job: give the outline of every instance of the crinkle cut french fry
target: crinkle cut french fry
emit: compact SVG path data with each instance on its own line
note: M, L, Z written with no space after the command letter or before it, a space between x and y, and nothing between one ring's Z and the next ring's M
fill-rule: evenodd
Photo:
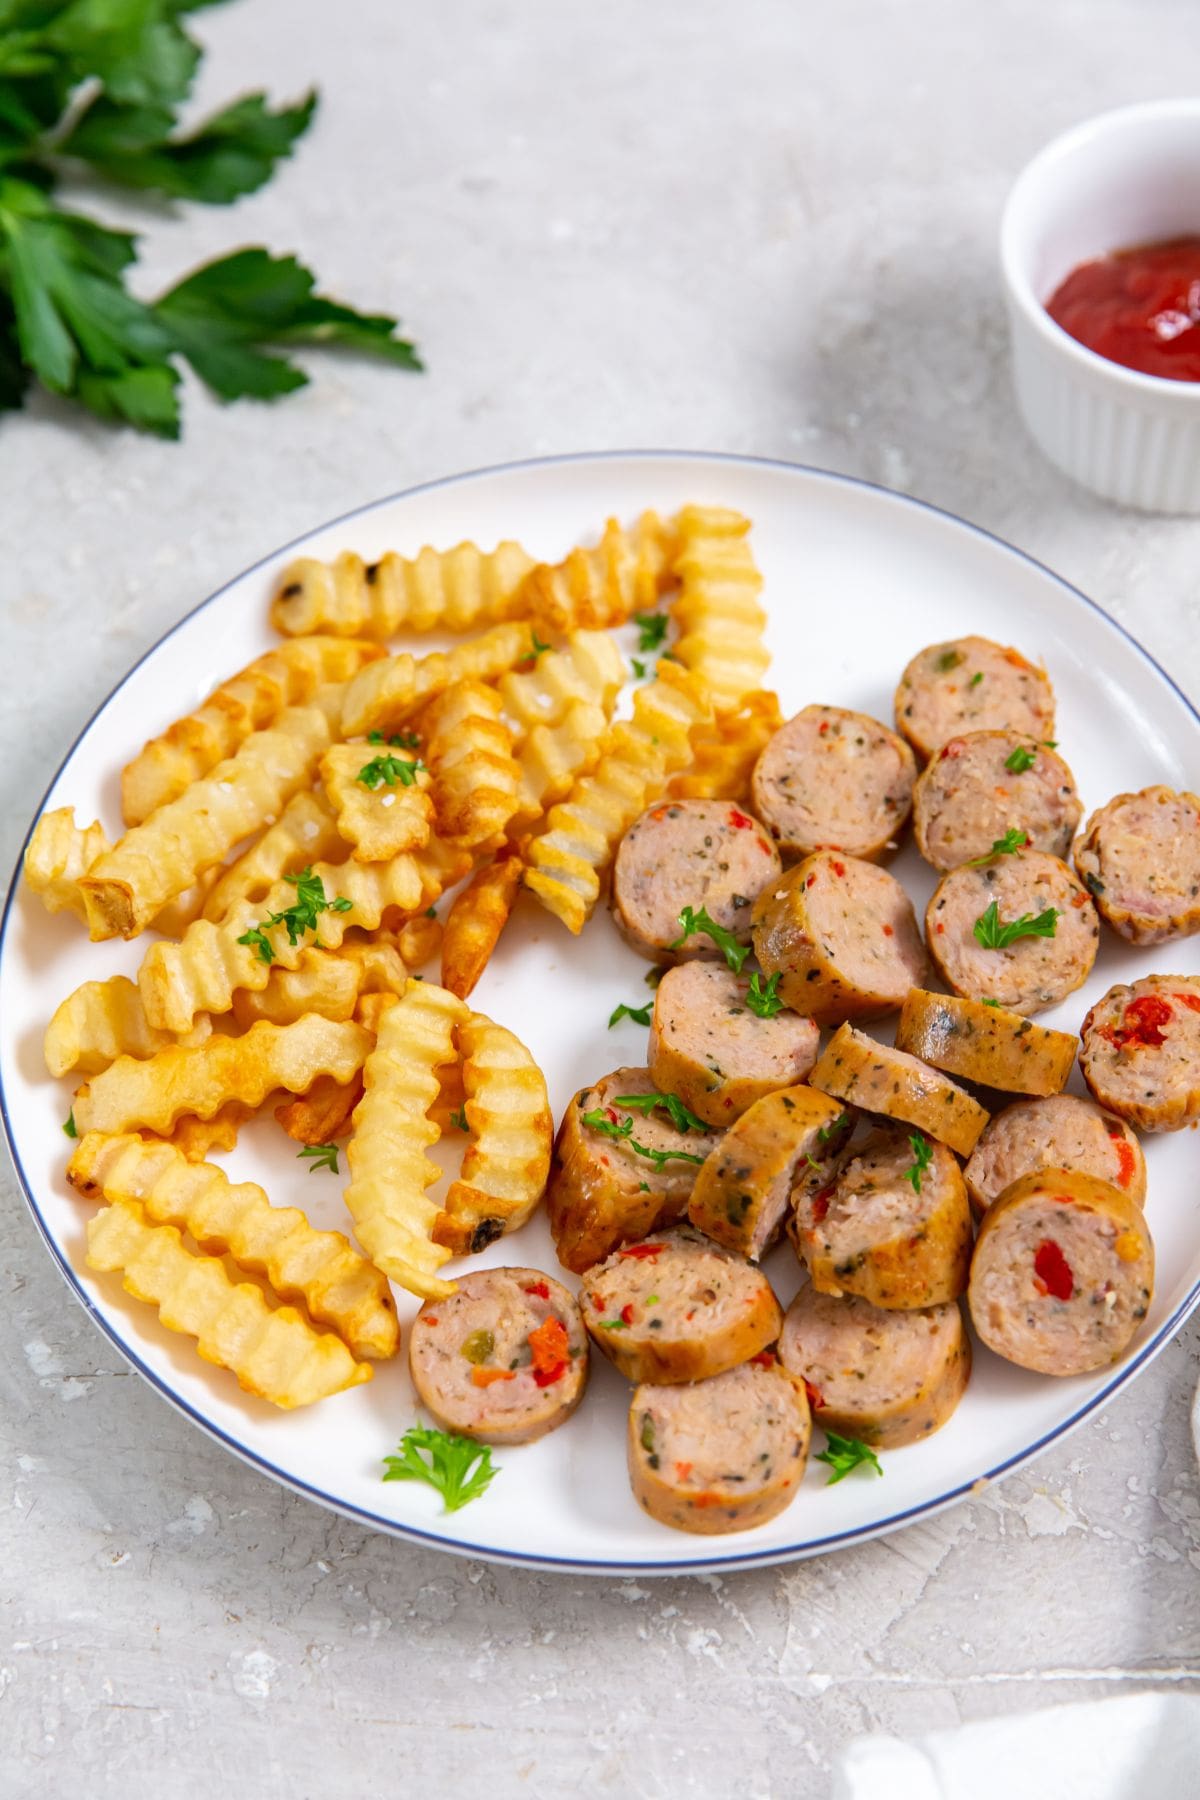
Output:
M435 652L419 658L403 652L366 667L348 683L341 710L341 736L351 737L377 729L388 735L403 726L423 705L458 680L490 681L529 658L533 648L533 634L528 624L516 621L501 624L461 643L449 652Z
M246 852L219 873L202 909L202 917L213 922L220 922L241 900L262 901L284 874L322 861L341 862L349 847L339 833L334 813L323 795L305 790L293 796L276 822L268 827Z
M84 982L57 1007L44 1036L44 1054L48 1072L57 1079L73 1071L85 1076L97 1073L122 1055L145 1059L179 1041L174 1033L153 1028L147 1020L137 985L120 974L105 981ZM202 1042L211 1034L211 1021L201 1013L188 1037L191 1044Z
M500 834L517 808L520 773L512 751L513 735L501 719L501 698L494 688L466 679L450 686L427 707L420 718L426 758L432 781L432 800L440 835L472 848Z
M201 874L193 885L166 903L150 922L150 929L168 938L178 939L189 926L202 916L209 896L223 873L219 863Z
M424 1297L446 1297L456 1286L436 1274L451 1253L431 1240L440 1209L425 1193L442 1173L425 1152L438 1139L439 1129L430 1116L439 1096L438 1070L455 1056L454 1027L466 1021L467 1009L455 996L434 984L413 980L400 1000L383 1012L375 1045L364 1066L364 1096L356 1111L347 1156L352 1176L345 1197L359 1243L379 1268L405 1288Z
M307 1094L290 1099L274 1108L274 1117L288 1136L304 1145L326 1145L347 1134L351 1127L352 1116L362 1096L363 1090L361 1075L344 1084L324 1076L319 1077Z
M443 934L442 926L437 919L421 915L404 924L399 931L397 939L400 954L407 969L419 970L434 959L440 952Z
M624 661L613 638L604 630L575 632L561 650L550 649L539 654L528 669L510 671L500 676L495 684L503 703L504 717L514 728L518 745L538 726L558 726L575 701L593 702L609 715L627 672Z
M750 521L738 513L718 508L693 506L684 508L676 520L680 541L674 565L681 586L669 609L679 632L673 651L680 661L703 679L718 710L736 707L746 693L760 688L770 657L762 640L767 618L759 598L763 584L749 544Z
M692 765L673 778L667 791L674 797L748 801L754 764L770 739L782 726L783 720L776 694L760 690L747 694L736 709L717 714L711 723L697 725L691 733Z
M530 730L517 753L520 782L517 810L509 824L508 835L514 838L527 834L545 810L569 794L577 778L590 772L599 760L608 725L608 717L598 704L581 700L571 702L562 720L555 726L537 726Z
M461 1055L466 1118L473 1138L464 1156L460 1178L450 1184L443 1210L434 1227L435 1240L459 1254L480 1250L497 1237L523 1226L542 1196L549 1173L553 1124L544 1075L525 1046L511 1032L476 1012L455 1033Z
M81 877L112 845L99 821L84 827L76 826L73 807L61 807L43 814L34 827L24 856L24 872L27 883L51 913L70 911L85 924L87 917L83 894L78 885Z
M633 717L610 726L595 772L577 781L568 799L550 809L543 830L531 839L526 855L525 886L574 933L581 931L599 898L601 879L615 854L620 838L651 799L660 793L668 775L690 761L689 730L712 714L704 686L667 660L660 662L656 679L635 692Z
M266 917L285 910L294 901L296 888L282 881L256 905L241 902L218 925L203 919L190 928L178 944L156 944L145 954L138 979L147 1018L159 1028L184 1031L198 1011L220 1016L230 1011L234 993L241 989L259 993L267 984L273 967L294 969L314 938L292 946L284 924L265 927ZM466 874L471 866L469 853L433 840L423 849L380 864L317 864L312 873L322 880L326 899L346 898L351 901L350 911L327 910L318 917L314 941L319 948L337 949L350 929L374 930L392 909L409 918L424 910ZM238 941L249 931L261 927L272 948L273 962L265 963L255 945Z
M336 952L310 947L303 950L295 969L271 966L265 987L259 992L239 988L232 996L232 1012L239 1026L245 1030L262 1018L279 1025L293 1022L311 1011L338 1020L353 1017L360 994L382 987L393 992L402 991L407 975L404 959L394 944L382 941L351 945L345 944Z
M92 939L136 935L170 899L192 885L205 870L222 860L235 845L278 815L292 795L310 782L318 760L331 741L325 712L313 706L284 709L270 729L250 734L232 756L125 835L115 847L97 860L81 881Z
M576 548L559 565L541 565L529 575L524 592L530 606L530 615L540 627L562 632L621 624L637 610L653 608L663 588L670 584L676 540L674 527L648 510L628 532L616 519L609 519L599 544L590 549Z
M445 552L425 546L411 559L390 551L370 564L353 552L343 552L329 564L308 557L295 560L280 575L271 606L271 621L278 631L293 637L320 632L382 640L402 630L466 630L476 625L525 617L522 586L535 561L516 542L504 541L489 553L466 541Z
M311 1403L370 1379L374 1371L369 1363L359 1362L337 1335L318 1331L292 1306L271 1307L258 1285L233 1282L220 1258L189 1251L176 1227L151 1225L139 1203L118 1199L105 1206L87 1224L87 1265L95 1271L121 1274L127 1293L156 1306L164 1328L195 1338L201 1358L232 1373L243 1390L287 1410Z
M179 720L154 739L123 769L121 779L122 813L127 827L142 823L156 809L179 797L187 787L233 753L252 732L270 726L286 706L307 704L321 686L347 681L366 663L384 654L379 645L333 637L313 637L301 642L282 645L260 657L215 689L195 712Z
M446 919L442 941L442 985L465 1001L476 986L508 920L522 881L523 865L520 854L511 847L475 873L470 882L456 896Z
M254 1116L255 1108L236 1101L230 1101L208 1121L186 1115L178 1119L169 1135L144 1134L147 1141L163 1143L178 1150L188 1162L197 1163L205 1161L211 1154L229 1152L236 1148L240 1127Z
M335 745L321 758L320 771L326 795L334 810L340 836L353 847L354 860L373 862L388 860L404 851L421 848L430 837L434 811L428 771L417 766L409 752L356 743ZM403 778L403 769L409 769L407 786ZM392 768L393 761L402 766L398 772Z
M87 1198L140 1202L150 1222L188 1232L203 1252L215 1255L229 1253L242 1269L266 1276L275 1292L285 1300L302 1302L313 1320L333 1328L357 1358L386 1359L395 1354L400 1340L398 1321L385 1277L355 1251L341 1232L316 1231L299 1208L272 1206L262 1188L252 1183L231 1183L220 1169L204 1163L190 1163L169 1144L150 1144L131 1134L109 1137L90 1132L78 1143L67 1169L68 1181Z
M284 1027L261 1021L241 1037L212 1036L194 1048L172 1046L143 1061L122 1056L82 1086L74 1099L74 1113L78 1131L98 1130L110 1133L142 1128L168 1136L179 1118L187 1114L208 1121L230 1100L257 1108L274 1088L302 1095L322 1073L347 1083L361 1067L371 1045L371 1034L354 1021L334 1022L312 1014Z

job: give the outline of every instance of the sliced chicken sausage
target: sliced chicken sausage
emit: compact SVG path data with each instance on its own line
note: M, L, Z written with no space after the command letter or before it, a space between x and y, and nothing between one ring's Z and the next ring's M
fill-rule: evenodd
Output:
M1047 1167L1062 1168L1097 1177L1126 1193L1139 1206L1145 1202L1147 1166L1139 1142L1129 1126L1091 1100L1068 1094L1016 1102L994 1116L987 1126L963 1173L974 1208L981 1212L1018 1178Z
M700 1170L689 1202L689 1217L709 1238L756 1260L772 1245L788 1214L793 1186L798 1178L821 1188L832 1177L837 1157L854 1127L854 1113L807 1086L798 1086L763 1097L735 1122Z
M785 856L802 857L821 847L836 847L858 858L873 859L895 844L910 811L917 766L910 747L891 730L864 714L830 706L812 705L802 710L771 738L756 763L752 779L753 804Z
M1075 864L1102 917L1119 934L1137 945L1152 945L1200 931L1200 800L1193 794L1156 785L1133 794L1120 794L1090 817L1075 852Z
M835 1033L813 1071L811 1085L836 1100L914 1127L947 1145L963 1156L969 1155L988 1121L988 1113L974 1098L939 1071L906 1052L885 1045L847 1023Z
M785 1008L767 1019L755 1014L746 1000L751 978L735 975L726 965L709 962L688 962L667 970L658 986L652 1015L648 1056L650 1075L661 1090L675 1093L696 1115L715 1126L729 1125L762 1096L804 1080L816 1061L820 1030L814 1021Z
M1060 858L1067 857L1083 808L1068 764L1049 747L1013 731L979 731L947 739L921 774L914 789L913 814L914 832L920 853L936 870L947 871L973 859L984 858L1000 843L1046 851Z
M926 936L932 960L949 989L962 996L979 1000L993 999L1017 1012L1032 1013L1061 1000L1084 983L1095 962L1100 923L1087 891L1063 862L1046 853L1034 851L998 858L979 868L963 866L942 877L926 911Z
M922 759L928 758L950 738L959 733L983 730L1014 730L1039 741L1054 738L1055 699L1048 677L1017 651L977 636L969 636L923 648L907 665L894 698L897 726Z
M681 961L693 958L719 958L722 952L709 936L696 932L679 945L683 909L706 910L710 918L746 945L750 940L752 904L761 888L780 874L780 857L759 820L727 801L682 799L661 801L644 812L627 831L618 849L613 872L613 914L617 925L635 950L652 960Z
M702 1382L676 1386L641 1385L633 1391L626 1444L633 1496L649 1515L665 1525L700 1534L717 1534L748 1529L770 1520L788 1505L803 1479L811 1435L811 1417L803 1383L792 1376L769 1353Z
M456 1292L446 1299L426 1301L415 1319L409 1339L410 1371L419 1400L441 1428L490 1444L520 1444L541 1437L564 1422L581 1400L588 1375L588 1345L576 1301L559 1282L533 1268L507 1267L472 1271L460 1278Z
M989 1088L1028 1095L1048 1095L1060 1092L1069 1078L1078 1048L1077 1037L1036 1025L1021 1013L965 998L936 994L914 987L904 1001L896 1031L895 1045L934 1067Z
M699 1168L720 1139L720 1132L677 1131L665 1109L657 1106L648 1112L617 1104L622 1096L650 1096L660 1092L646 1069L624 1067L577 1094L567 1107L557 1136L545 1202L559 1260L571 1271L581 1274L623 1242L634 1240L682 1218Z
M579 1301L589 1333L607 1357L630 1381L669 1384L706 1379L746 1361L777 1339L782 1312L765 1274L689 1227L681 1227L621 1248L584 1276Z
M1050 1375L1069 1376L1105 1367L1122 1355L1146 1315L1154 1288L1154 1250L1145 1219L1131 1197L1095 1177L1065 1170L1045 1169L1018 1179L997 1198L985 1213L971 1267L969 1304L976 1331L984 1344L1012 1363Z
M965 1392L971 1369L971 1346L958 1302L909 1311L884 1310L853 1296L834 1298L805 1283L787 1311L777 1353L785 1368L804 1381L814 1418L822 1427L880 1448L897 1448L928 1436L947 1422Z
M754 907L754 949L765 975L780 975L778 993L792 1010L812 1017L822 1024L836 1024L850 1018L875 1018L899 1007L911 985L920 985L928 974L925 953L911 902L900 883L884 869L834 852L817 852L764 889Z
M1081 1030L1080 1068L1088 1086L1098 1103L1145 1132L1179 1131L1200 1118L1200 977L1150 975L1129 985L1116 985L1088 1012Z

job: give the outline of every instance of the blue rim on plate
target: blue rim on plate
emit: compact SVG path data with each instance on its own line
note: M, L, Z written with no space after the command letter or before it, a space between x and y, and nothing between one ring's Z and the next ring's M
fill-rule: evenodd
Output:
M400 1539L484 1561L525 1568L602 1575L683 1575L775 1565L849 1547L934 1515L1029 1462L1102 1409L1163 1349L1200 1303L1200 1279L1156 1333L1100 1392L1062 1423L1013 1456L935 1498L863 1526L795 1547L668 1562L602 1562L497 1551L416 1528L365 1508L354 1507L281 1470L267 1458L243 1447L174 1392L138 1356L96 1309L50 1232L18 1153L0 1071L0 1119L17 1178L37 1228L64 1280L91 1320L128 1363L164 1399L214 1441L251 1468L345 1518ZM670 459L785 470L839 485L876 492L897 504L933 514L994 545L1046 577L1098 615L1174 691L1199 726L1200 712L1185 692L1129 631L1082 591L1035 558L988 531L930 503L860 478L774 458L732 453L647 450L550 455L489 466L419 484L352 509L270 551L203 600L153 643L90 715L63 756L40 801L20 849L0 921L0 960L3 956L26 847L52 789L82 738L145 661L186 623L222 597L230 587L320 531L423 493L517 471L568 464Z

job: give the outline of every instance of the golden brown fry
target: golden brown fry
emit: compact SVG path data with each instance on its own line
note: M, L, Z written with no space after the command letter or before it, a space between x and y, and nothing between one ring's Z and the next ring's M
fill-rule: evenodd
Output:
M92 939L137 935L167 902L193 884L210 867L222 860L233 846L277 816L291 796L310 781L317 761L330 742L330 726L320 706L285 708L271 728L249 735L232 758L220 763L178 799L161 808L97 860L80 880Z
M326 794L335 812L339 835L351 845L355 860L370 862L386 861L404 851L418 849L429 841L434 811L428 772L406 750L358 743L334 745L321 759L320 771ZM407 785L401 777L408 770Z
M56 1078L75 1071L82 1075L95 1074L123 1055L144 1059L179 1042L175 1034L152 1027L147 1021L137 985L124 976L114 976L105 981L84 982L58 1006L45 1033L44 1052L47 1069ZM211 1032L211 1021L201 1013L188 1037L191 1044L202 1042Z
M609 724L608 717L598 704L579 700L571 702L561 722L555 726L536 726L528 733L517 754L520 782L517 810L509 824L508 835L516 839L527 834L549 807L568 796L577 779L591 772L599 759Z
M529 666L502 674L495 684L502 700L504 717L513 726L519 744L536 726L558 726L574 701L584 701L596 704L608 715L626 675L626 666L613 638L605 631L576 631L561 650L550 649L539 654Z
M203 1252L215 1255L230 1254L242 1269L265 1276L278 1296L303 1303L312 1320L331 1326L358 1358L387 1359L399 1348L400 1330L385 1277L353 1249L342 1233L315 1230L299 1208L272 1206L262 1188L252 1183L231 1184L219 1167L189 1162L169 1144L150 1144L133 1135L107 1137L93 1132L82 1139L71 1157L66 1178L85 1198L139 1202L150 1222L188 1232Z
M557 566L541 565L529 575L523 593L537 627L565 633L583 628L607 627L625 622L636 610L654 608L660 593L671 583L676 541L674 527L646 511L629 532L615 519L609 519L599 544L591 549L576 548Z
M466 1131L464 1106L466 1096L463 1084L462 1063L457 1059L435 1070L439 1086L438 1097L431 1108L429 1116L444 1137L447 1132Z
M738 706L745 694L760 688L770 657L762 640L767 618L759 598L763 584L749 545L750 521L736 512L711 507L689 506L678 515L679 546L674 565L681 589L669 608L680 634L673 649L676 657L704 681L718 711Z
M271 1307L258 1285L233 1282L220 1258L189 1251L176 1227L150 1225L140 1204L119 1198L100 1210L87 1225L87 1264L92 1270L122 1274L126 1292L156 1306L165 1328L196 1338L200 1357L233 1373L243 1390L287 1409L311 1403L372 1378L372 1365L356 1361L339 1336L316 1331L293 1306Z
M404 652L364 668L347 686L341 713L341 736L350 737L376 729L388 734L397 731L427 702L459 680L489 681L529 658L533 650L533 635L527 623L511 622L496 626L444 653L437 652L418 658Z
M402 630L465 630L480 624L525 617L522 584L535 562L518 544L506 540L489 553L466 541L445 552L426 546L410 559L390 551L371 564L352 552L343 552L331 564L305 557L292 562L281 574L271 606L271 622L280 632L295 637L319 631L382 640Z
M241 901L262 901L283 876L319 862L340 862L349 848L339 834L333 811L323 795L303 790L289 801L281 816L237 860L218 872L218 878L207 897L201 916L217 924Z
M214 865L202 874L193 885L166 903L150 922L150 929L168 938L179 939L188 927L203 915L205 906L212 891L221 877L222 869L220 864Z
M362 1065L371 1045L371 1034L354 1021L334 1022L312 1014L284 1027L262 1021L241 1037L214 1035L195 1048L172 1046L143 1061L123 1056L83 1085L74 1099L76 1128L112 1133L145 1128L165 1137L184 1114L208 1121L232 1099L256 1109L275 1087L296 1094L305 1093L321 1073L347 1083Z
M362 1097L363 1088L361 1075L344 1084L326 1076L319 1077L307 1094L290 1099L274 1108L274 1117L289 1137L305 1145L326 1145L349 1133L353 1113Z
M215 689L195 712L179 720L153 740L121 772L122 815L127 826L141 824L154 810L180 797L188 786L232 754L251 733L270 726L288 705L306 705L322 685L345 682L365 664L384 655L379 645L333 637L312 637L303 642L282 645L260 657Z
M97 821L86 827L76 827L73 807L62 807L43 814L34 827L24 856L24 872L27 883L51 913L70 911L86 924L86 908L78 881L111 846L103 826Z
M256 1109L237 1101L231 1101L224 1106L208 1121L185 1115L178 1120L169 1135L160 1137L155 1134L143 1134L148 1142L159 1142L175 1148L191 1163L203 1162L214 1152L224 1153L236 1148L240 1126L253 1117Z
M423 914L403 925L398 935L399 952L407 968L413 970L421 969L438 955L441 947L443 932L439 921Z
M360 1243L379 1269L417 1295L443 1297L454 1291L454 1284L436 1275L451 1253L431 1240L439 1209L424 1192L442 1173L424 1151L438 1139L439 1129L430 1116L439 1096L438 1070L455 1056L454 1027L467 1021L467 1009L455 996L434 984L412 980L404 996L382 1014L375 1046L363 1067L365 1094L355 1113L347 1155L352 1178L344 1196Z
M434 1228L434 1240L458 1254L474 1252L525 1223L544 1191L550 1164L553 1123L544 1076L527 1049L511 1032L476 1012L454 1034L463 1059L462 1072L466 1117L473 1139L464 1156L460 1178L452 1183Z
M508 920L522 881L523 861L514 847L508 847L490 864L480 869L454 899L446 920L442 943L442 985L465 1001L476 985Z
M420 720L427 763L431 774L433 804L440 836L470 848L501 834L517 807L520 773L512 753L513 735L501 719L501 699L495 689L476 681L463 680L449 687L425 709Z
M385 941L342 946L336 953L312 947L302 950L295 970L271 966L265 987L258 993L239 988L232 996L232 1013L243 1030L263 1018L277 1024L291 1023L308 1013L318 1013L327 1018L338 1020L353 1017L360 994L381 988L399 993L407 977L404 960L395 945Z
M784 723L776 694L760 690L746 694L736 709L717 714L711 723L697 725L691 733L692 765L674 778L667 789L673 797L725 799L741 801L749 800L752 770L767 742Z

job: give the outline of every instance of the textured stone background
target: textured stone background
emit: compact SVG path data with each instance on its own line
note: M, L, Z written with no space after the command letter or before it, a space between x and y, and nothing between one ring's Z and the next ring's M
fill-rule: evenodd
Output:
M324 108L310 143L270 190L230 213L151 214L145 235L145 291L219 248L258 240L307 252L332 290L404 314L430 363L423 379L325 358L310 389L274 410L218 407L191 391L182 447L111 435L46 402L0 427L0 578L6 651L2 770L5 867L63 747L126 666L185 609L248 562L317 521L413 481L506 458L592 447L671 446L754 451L860 473L960 512L1045 559L1132 627L1193 695L1200 695L1195 587L1200 525L1121 515L1074 490L1036 459L1013 416L994 252L999 208L1015 170L1054 131L1109 104L1196 89L1200 63L1191 9L1176 0L997 0L987 8L947 0L637 4L635 0L392 0L250 0L196 19L213 51L200 102L267 80L281 94L320 80ZM368 1535L275 1488L211 1446L125 1372L62 1289L6 1172L0 1224L0 1793L147 1796L356 1797L420 1777L422 1792L603 1796L825 1796L830 1760L847 1735L878 1727L902 1732L1125 1688L1200 1682L1200 1506L1186 1420L1199 1339L1190 1329L1118 1405L1028 1472L928 1525L824 1562L723 1580L578 1582L485 1568Z

